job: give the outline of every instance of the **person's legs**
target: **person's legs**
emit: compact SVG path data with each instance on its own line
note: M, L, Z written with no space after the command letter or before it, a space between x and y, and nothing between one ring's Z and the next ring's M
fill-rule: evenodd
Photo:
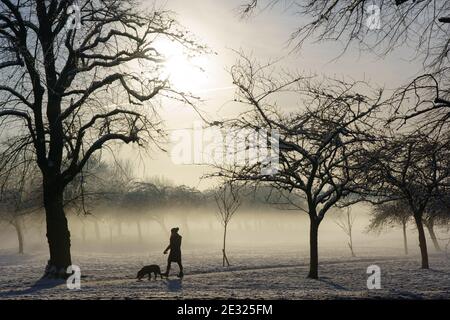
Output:
M181 260L177 262L180 271L178 275L179 277L183 277L184 273L183 275L183 267L181 261Z
M169 275L169 273L171 266L171 262L172 261L168 260L166 270L166 272L161 275L168 277L167 276Z

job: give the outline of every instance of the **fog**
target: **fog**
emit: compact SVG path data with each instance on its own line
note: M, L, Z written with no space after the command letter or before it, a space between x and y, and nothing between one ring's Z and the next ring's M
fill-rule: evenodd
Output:
M143 212L95 210L91 214L83 215L68 212L68 218L73 252L112 253L142 253L163 251L168 244L170 228L178 226L183 237L182 249L186 251L205 250L221 254L223 235L223 229L214 208L192 209L165 209ZM264 209L258 208L243 208L238 210L228 226L227 249L232 257L233 250L261 250L274 251L287 249L307 253L309 249L309 219L306 214L291 210L282 210L269 207ZM365 255L370 251L394 254L403 253L403 239L400 227L387 229L379 233L366 231L370 220L368 205L356 205L351 209L355 219L353 227L353 244L356 255ZM327 214L319 228L319 248L328 251L333 251L342 255L351 255L347 245L348 235L335 223L343 213L334 211ZM27 215L23 220L24 246L25 254L37 253L48 256L45 232L45 220L43 214ZM16 231L11 225L4 223L0 225L0 248L13 252L18 250L18 243ZM412 224L408 228L408 244L411 254L418 253L417 233ZM434 250L430 241L430 251Z

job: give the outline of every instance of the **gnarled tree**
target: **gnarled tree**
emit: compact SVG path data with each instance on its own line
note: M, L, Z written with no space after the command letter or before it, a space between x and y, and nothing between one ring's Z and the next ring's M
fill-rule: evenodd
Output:
M250 162L230 168L222 168L221 174L233 179L269 184L274 187L295 193L303 198L306 206L300 206L299 210L306 213L310 219L310 261L309 278L318 279L318 232L320 224L329 210L350 195L362 179L361 172L366 163L358 161L367 145L373 141L370 131L372 124L372 117L381 103L381 92L374 93L375 99L358 93L362 88L369 89L364 83L348 83L337 80L318 80L281 74L271 65L260 65L242 55L240 60L232 69L233 80L238 89L236 100L240 102L245 110L236 120L227 123L234 129L252 129L256 131L277 131L279 136L279 148L278 153L279 163L275 163L272 172L264 170L264 161ZM298 103L296 107L282 109L279 105L284 101L281 96L287 93Z
M161 78L161 64L164 60L163 54L156 49L155 42L163 37L175 41L192 50L201 49L177 23L168 12L144 10L140 3L132 0L101 0L87 1L56 0L44 1L0 0L0 68L1 74L0 97L0 124L3 131L13 129L10 135L2 134L2 139L14 139L14 147L8 149L0 166L1 174L11 169L22 152L31 149L36 156L36 162L42 174L43 198L46 213L47 233L50 255L46 273L50 276L64 276L67 266L71 265L70 236L63 205L64 189L82 170L93 154L116 142L125 143L135 143L140 146L159 141L161 132L155 108L158 103L158 97L172 97L185 101L189 98L172 90L168 81Z

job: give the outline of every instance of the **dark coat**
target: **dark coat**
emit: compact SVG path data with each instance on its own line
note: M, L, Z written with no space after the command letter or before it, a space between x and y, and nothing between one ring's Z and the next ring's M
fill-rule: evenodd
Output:
M181 245L182 237L178 234L173 234L170 239L170 253L168 259L171 262L181 262Z

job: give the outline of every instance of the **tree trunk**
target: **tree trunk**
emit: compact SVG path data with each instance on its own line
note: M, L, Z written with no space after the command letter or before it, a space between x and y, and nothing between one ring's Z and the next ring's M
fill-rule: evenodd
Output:
M223 247L222 251L223 255L223 267L228 266L230 265L226 255L226 240L227 230L227 226L226 223L224 227L223 240Z
M154 218L154 221L156 221L166 235L170 236L169 230L168 229L163 218L159 219L161 218Z
M406 223L402 223L403 232L404 248L405 255L408 255L408 247L407 238L406 227Z
M94 220L94 227L96 238L97 241L101 240L101 237L99 224L97 220Z
M23 232L21 222L19 217L14 218L14 219L12 223L16 231L18 239L19 250L18 251L19 254L23 254L24 252L24 243Z
M425 233L424 231L422 219L422 215L420 214L415 214L414 217L419 236L419 245L421 253L422 264L422 268L425 269L429 269L428 255L427 248Z
M314 279L318 279L318 234L319 222L317 222L315 217L310 217L310 268L308 276L308 278Z
M350 211L347 211L347 220L349 235L349 247L351 252L351 256L353 257L357 257L356 256L353 249L353 244L352 229L353 227L350 214Z
M349 248L351 252L351 256L354 257L356 257L356 254L354 253L352 241L351 237L350 236L350 240L348 244Z
M118 221L118 236L120 239L123 235L122 230L122 225L121 221Z
M186 216L184 214L182 217L182 224L183 232L187 235L191 234L190 233L190 230L188 224L188 220Z
M113 227L111 222L109 222L109 235L110 245L112 245L113 239Z
M63 203L63 189L55 180L49 181L44 178L44 205L46 214L47 236L49 246L50 256L47 267L46 268L45 277L51 277L66 278L66 268L71 265L70 238L70 233L68 227L68 223L64 212Z
M140 220L138 219L136 222L138 234L138 239L139 243L142 243L143 242L143 238L141 224Z
M434 225L431 221L430 223L425 223L425 225L429 233L436 251L442 251L442 249L441 249L436 235L434 229Z
M86 241L86 228L85 223L86 222L82 221L82 227L81 229L82 239L83 245Z

